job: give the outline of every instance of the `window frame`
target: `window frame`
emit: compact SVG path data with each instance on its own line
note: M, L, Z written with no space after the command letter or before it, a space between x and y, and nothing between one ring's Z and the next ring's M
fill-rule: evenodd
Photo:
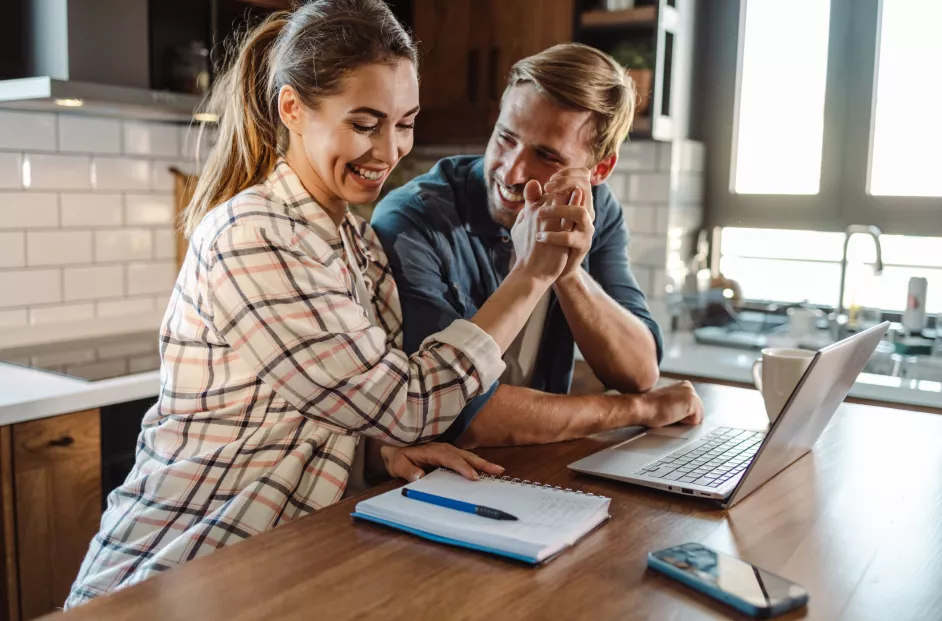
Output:
M709 152L706 175L706 223L710 226L723 226L841 231L851 224L870 224L878 226L884 233L911 235L942 235L942 197L873 196L867 190L871 156L872 125L876 86L875 74L882 0L831 0L820 189L817 195L778 195L736 194L732 190L737 107L746 6L748 0L728 0L712 4L703 29L704 54L702 60L705 76L702 133Z

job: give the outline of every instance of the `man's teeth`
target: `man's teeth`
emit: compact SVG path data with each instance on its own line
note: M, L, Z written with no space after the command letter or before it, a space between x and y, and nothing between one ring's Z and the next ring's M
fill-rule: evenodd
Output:
M377 180L383 177L385 171L372 171L355 166L357 165L349 164L350 168L358 175L366 179L371 180Z
M514 193L508 190L502 185L498 184L498 189L500 194L503 198L509 202L518 202L523 200L523 195L518 193Z

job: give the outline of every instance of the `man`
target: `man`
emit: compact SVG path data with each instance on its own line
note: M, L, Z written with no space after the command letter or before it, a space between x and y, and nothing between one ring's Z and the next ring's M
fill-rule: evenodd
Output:
M543 234L542 242L567 247L570 253L566 268L503 357L508 369L488 392L471 401L441 439L465 447L529 444L566 440L628 425L662 426L676 422L699 423L703 406L688 382L654 391L661 354L661 333L630 270L627 253L628 236L620 206L605 183L617 162L618 150L630 130L636 94L623 69L610 56L582 44L560 44L517 63L511 71L498 119L484 156L444 158L430 171L384 197L374 212L372 224L390 258L403 309L405 351L415 351L424 339L459 318L472 316L508 272L514 259L510 230L525 204L524 188L530 180L538 180L542 213L566 226ZM605 386L627 394L568 396L574 365L574 344ZM581 198L581 204L569 205L572 196Z

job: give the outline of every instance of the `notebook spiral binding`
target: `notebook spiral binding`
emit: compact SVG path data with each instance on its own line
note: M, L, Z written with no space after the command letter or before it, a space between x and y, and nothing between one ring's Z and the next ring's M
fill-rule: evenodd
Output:
M607 498L607 497L589 492L584 492L580 490L574 490L571 488L562 488L558 486L554 486L549 484L542 484L536 481L522 480L518 478L513 478L506 476L501 476L484 473L478 473L482 479L488 479L500 482L522 485L538 488L556 490L563 492L572 493L592 497Z

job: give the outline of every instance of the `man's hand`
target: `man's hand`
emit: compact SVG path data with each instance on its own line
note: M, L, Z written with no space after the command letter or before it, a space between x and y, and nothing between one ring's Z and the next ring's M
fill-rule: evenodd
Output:
M700 424L703 419L704 410L702 402L689 381L683 381L662 388L653 390L638 396L641 400L640 409L641 419L636 423L656 428L678 423L693 425Z
M540 208L539 214L540 218L549 221L545 233L538 241L570 249L569 259L561 277L565 277L578 269L590 248L594 232L595 213L590 180L590 171L585 168L570 168L557 173L548 181L544 190L544 206Z
M536 278L550 283L554 282L566 267L569 253L568 248L560 248L550 244L539 243L539 236L544 234L546 220L540 217L540 210L550 197L544 195L538 181L530 180L524 188L525 206L518 214L511 231L516 257L514 269L520 269Z
M380 450L386 469L391 476L405 479L409 481L416 481L425 474L423 466L448 468L471 480L479 479L478 471L494 474L502 474L504 468L483 459L470 452L455 447L447 443L430 443L403 447L396 447L389 445L383 445Z

